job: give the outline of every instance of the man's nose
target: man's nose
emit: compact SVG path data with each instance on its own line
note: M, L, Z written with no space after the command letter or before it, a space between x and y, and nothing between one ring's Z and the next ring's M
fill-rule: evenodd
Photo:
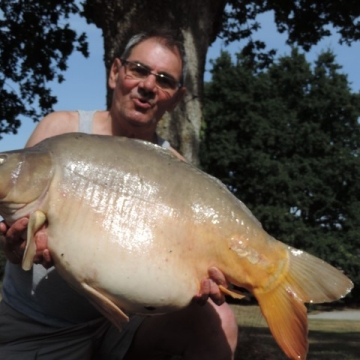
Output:
M154 92L157 88L156 80L156 76L154 74L150 74L140 82L139 85L148 91L150 91Z

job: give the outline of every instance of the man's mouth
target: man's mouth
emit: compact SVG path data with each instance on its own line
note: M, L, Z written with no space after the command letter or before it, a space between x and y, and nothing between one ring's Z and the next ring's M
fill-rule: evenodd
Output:
M141 98L135 98L133 99L136 106L137 107L143 109L148 109L152 107L151 102L149 100Z

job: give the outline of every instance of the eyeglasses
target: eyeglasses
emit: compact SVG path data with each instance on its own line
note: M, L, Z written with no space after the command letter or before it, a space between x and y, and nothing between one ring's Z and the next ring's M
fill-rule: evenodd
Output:
M154 75L156 80L156 85L161 89L168 92L171 91L175 91L183 85L172 76L161 73L155 73L151 71L148 67L140 63L136 62L128 61L120 58L120 60L125 69L125 74L135 79L142 80L146 79L150 75Z

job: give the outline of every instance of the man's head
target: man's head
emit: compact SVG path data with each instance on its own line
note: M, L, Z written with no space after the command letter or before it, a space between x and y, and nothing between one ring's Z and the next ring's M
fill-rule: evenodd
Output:
M120 57L115 59L110 71L109 80L109 85L114 91L111 109L112 116L123 126L138 127L151 131L155 131L156 125L166 111L172 111L182 98L186 90L183 85L186 69L186 58L183 45L168 32L151 32L139 34L131 38Z
M150 38L156 38L160 40L164 45L170 49L177 49L181 57L182 63L182 72L180 82L184 87L187 69L187 58L184 46L182 40L178 39L176 35L173 31L167 30L161 30L155 29L148 32L144 32L131 37L126 46L119 59L123 59L127 60L131 54L132 49L141 42Z

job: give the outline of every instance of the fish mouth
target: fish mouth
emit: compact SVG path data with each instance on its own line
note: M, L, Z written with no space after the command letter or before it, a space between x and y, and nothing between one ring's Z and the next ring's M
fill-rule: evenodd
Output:
M21 172L17 167L10 176L11 178L16 173L15 179L12 179L11 184L15 181L15 185L9 188L5 196L0 199L0 214L8 224L12 224L17 220L23 217L29 217L30 214L42 207L42 205L46 199L51 184L51 180L54 173L53 169L47 172L45 177L39 177L38 180L42 183L37 186L29 186L29 182L33 179L28 180L28 176L18 176L17 172ZM19 163L21 167L26 161L23 158ZM20 197L18 194L19 191L26 195ZM27 192L28 189L33 190Z
M28 218L32 213L40 208L46 196L49 186L47 186L39 197L35 198L33 201L26 203L19 203L3 201L0 201L0 212L5 221L9 224L13 223L19 219L24 217Z
M23 203L14 203L8 204L10 203L2 202L4 203L0 203L0 212L2 217L10 224L22 217L28 217L31 211L32 210L25 209L27 210L21 211L29 204Z

